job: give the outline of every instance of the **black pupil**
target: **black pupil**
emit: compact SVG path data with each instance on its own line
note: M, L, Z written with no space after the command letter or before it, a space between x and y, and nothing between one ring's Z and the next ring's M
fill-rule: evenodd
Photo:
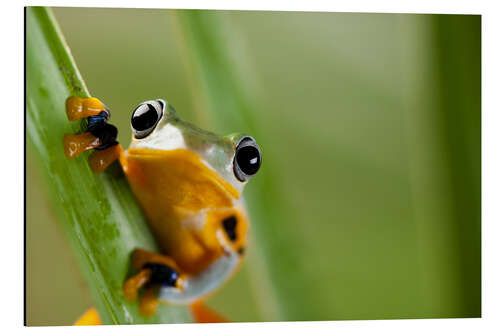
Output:
M236 229L237 220L235 216L231 216L223 220L223 226L229 239L233 242L236 240L236 234L235 227Z
M149 129L156 124L158 118L158 114L156 110L153 105L149 104L145 104L137 108L132 117L131 123L134 129L138 131L143 131Z
M259 170L260 166L260 154L258 149L252 146L246 146L239 149L236 156L237 162L239 167L245 174L250 175L254 174Z

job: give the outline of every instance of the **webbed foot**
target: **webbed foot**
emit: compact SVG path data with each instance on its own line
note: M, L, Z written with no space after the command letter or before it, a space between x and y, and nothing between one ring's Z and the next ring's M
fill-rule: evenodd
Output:
M89 164L94 172L99 173L103 171L114 161L119 158L122 148L116 140L118 132L115 126L107 123L110 117L110 112L105 105L96 98L92 97L88 98L68 97L66 103L66 113L70 121L75 121L87 118L87 131L81 134L69 134L65 135L63 140L65 153L68 158L74 158L84 151L94 149L96 150L89 156Z
M182 278L179 272L179 268L172 259L166 256L145 250L141 249L135 249L132 255L132 266L138 273L126 280L123 286L123 290L125 298L130 301L135 301L138 296L139 290L144 287L145 291L141 298L139 306L140 312L145 316L150 316L155 314L157 307L159 303L158 298L158 292L160 287L167 287L180 288Z

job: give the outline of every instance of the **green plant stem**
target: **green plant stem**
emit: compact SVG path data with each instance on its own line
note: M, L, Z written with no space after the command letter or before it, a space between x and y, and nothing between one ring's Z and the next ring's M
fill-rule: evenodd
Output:
M42 7L31 7L26 9L26 126L28 154L35 156L46 183L52 205L56 210L58 218L65 230L92 292L94 301L104 324L127 324L189 322L191 318L186 307L170 306L161 306L154 317L145 318L139 314L137 302L128 302L123 298L122 285L129 272L131 251L138 247L155 250L155 242L125 178L117 164L108 171L100 175L93 174L87 163L88 153L84 153L72 160L66 158L63 151L62 140L64 134L75 133L81 130L81 123L69 123L65 113L65 100L72 95L87 97L89 93L76 67L69 50L50 10Z

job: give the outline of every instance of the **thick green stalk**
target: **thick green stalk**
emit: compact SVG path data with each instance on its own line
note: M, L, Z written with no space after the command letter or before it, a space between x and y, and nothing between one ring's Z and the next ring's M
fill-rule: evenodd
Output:
M139 314L137 302L129 302L124 299L121 287L129 272L131 251L137 247L155 250L155 244L142 214L119 167L115 165L104 174L96 175L90 169L87 162L88 152L72 160L66 158L63 151L62 140L64 134L75 133L81 130L81 123L69 123L65 114L65 100L72 95L86 97L89 93L50 10L42 7L31 7L26 10L26 130L29 154L36 157L41 172L45 177L48 192L59 219L67 233L75 253L90 286L96 306L105 324L130 324L186 322L192 321L186 307L162 306L154 317L146 318Z

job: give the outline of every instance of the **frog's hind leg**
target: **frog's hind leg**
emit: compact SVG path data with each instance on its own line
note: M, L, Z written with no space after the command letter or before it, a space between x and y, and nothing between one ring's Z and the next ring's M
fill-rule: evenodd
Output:
M87 132L80 134L68 134L64 136L64 147L65 153L68 158L74 158L85 150L96 149L89 157L89 164L94 172L99 173L103 171L114 161L119 158L122 152L122 148L116 140L118 132L115 126L107 123L110 117L110 112L101 101L94 97L88 98L73 97L67 98L66 105L66 111L69 121L75 121L87 118Z
M196 322L199 323L225 323L230 321L224 317L205 305L202 301L198 301L190 304L190 309Z
M139 307L141 314L148 316L154 315L159 303L158 295L161 287L169 287L183 289L189 278L188 274L183 274L173 259L167 256L142 249L135 249L132 255L132 265L134 270L138 271L135 275L126 280L123 286L123 290L125 298L130 301L135 301L138 297L140 288L144 288L144 292L140 300ZM227 319L208 307L200 299L189 305L191 312L196 322L201 323L219 323L230 322Z
M102 323L99 315L96 309L97 308L91 308L81 316L73 325L80 326L97 325L101 325Z
M173 259L167 256L142 249L135 249L132 255L132 265L135 271L139 271L135 275L127 279L123 286L124 297L131 302L137 299L140 289L144 287L145 290L141 298L139 306L141 314L148 316L153 315L156 311L159 302L158 298L159 286L165 286L177 288L182 283L183 277L180 273L180 270Z

